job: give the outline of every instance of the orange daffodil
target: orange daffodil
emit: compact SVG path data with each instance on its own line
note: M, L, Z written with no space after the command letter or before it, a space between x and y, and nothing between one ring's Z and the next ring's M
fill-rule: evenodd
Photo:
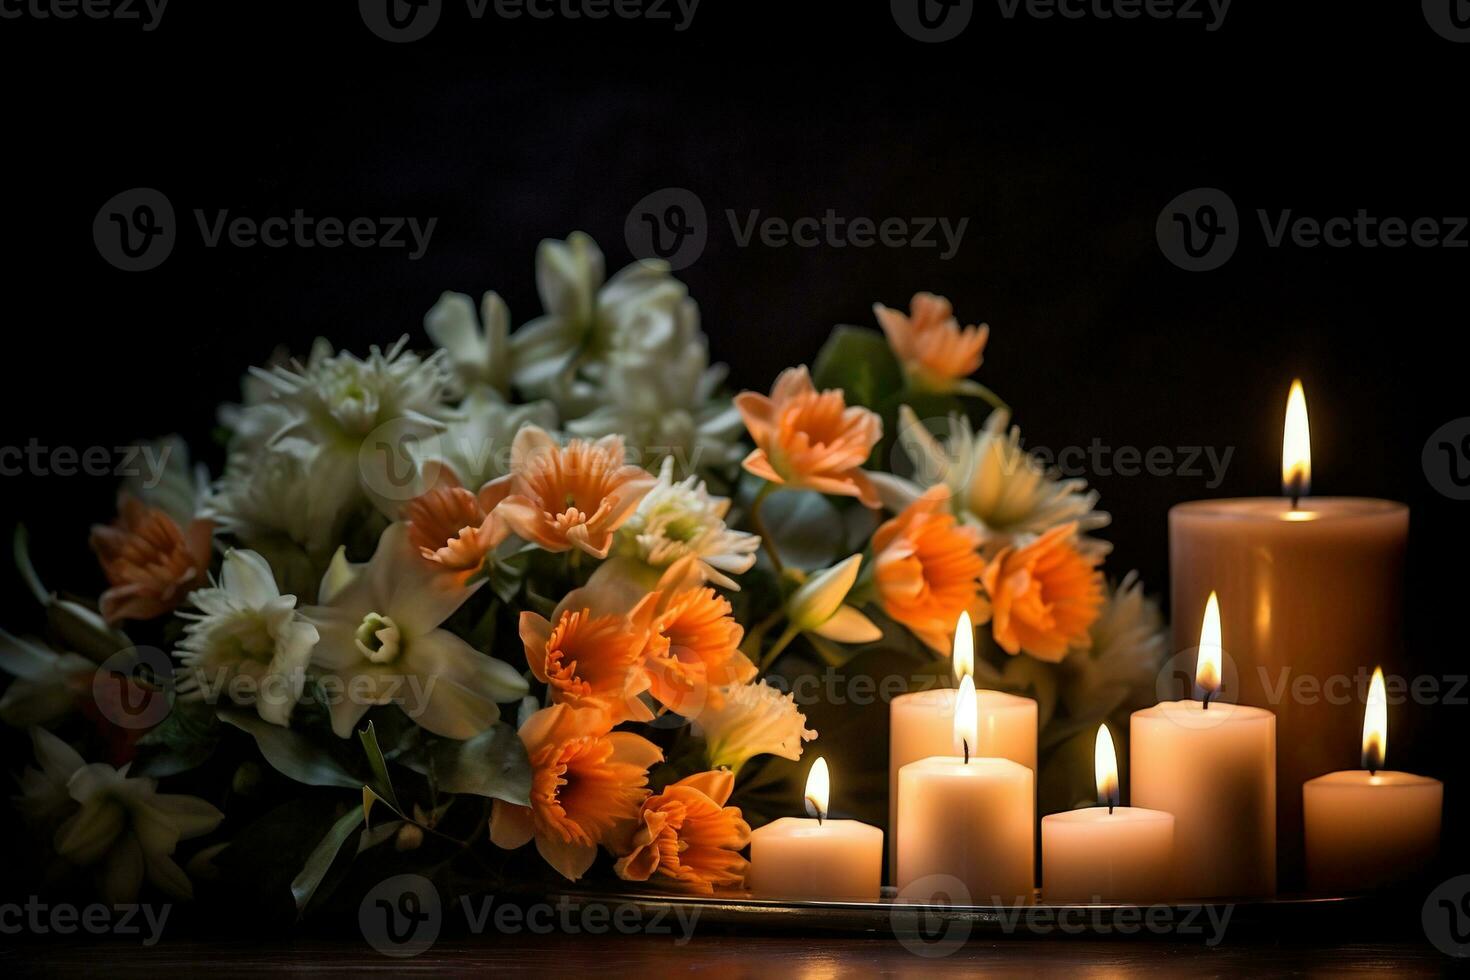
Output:
M890 617L909 628L925 645L947 656L952 652L954 625L961 612L969 611L973 619L983 623L988 615L978 582L986 564L980 553L982 538L978 529L959 524L948 508L949 493L943 486L931 488L891 520L880 526L873 536L875 588L884 610Z
M739 852L749 844L751 829L738 807L725 806L734 787L734 775L729 769L718 769L685 777L644 801L639 814L640 821L628 853L616 862L615 871L624 880L647 881L689 892L708 895L716 888L742 885L748 863Z
M878 492L862 468L883 433L880 417L868 409L847 405L841 389L816 391L805 365L782 371L768 396L746 390L735 398L735 403L757 447L743 461L744 470L771 483L794 489L807 489L833 495L857 497L866 507L879 507Z
M912 298L909 314L874 303L874 313L904 371L909 383L919 390L942 392L965 391L964 379L979 369L990 328L985 325L960 327L948 299L921 291Z
M1022 547L1006 546L994 557L981 576L993 607L993 634L1000 647L1013 655L1023 651L1041 660L1058 663L1072 650L1091 646L1090 629L1099 616L1105 601L1102 577L1097 568L1101 557L1078 550L1075 525L1069 524L1054 528Z

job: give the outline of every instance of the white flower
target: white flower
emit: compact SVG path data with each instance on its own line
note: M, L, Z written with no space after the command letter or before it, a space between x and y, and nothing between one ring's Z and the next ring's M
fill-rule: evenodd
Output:
M224 556L218 586L195 590L188 598L199 613L179 612L180 616L189 621L174 653L183 665L178 674L177 692L187 699L201 699L208 693L224 690L238 693L244 703L252 703L265 721L285 726L303 690L310 653L318 639L317 630L297 613L295 595L281 595L268 562L255 552L236 549ZM240 677L249 678L248 686L234 683Z
M759 536L729 529L724 520L732 503L729 499L710 495L704 483L693 476L676 483L673 478L674 460L667 456L663 462L658 482L640 502L636 511L618 531L620 547L654 568L666 568L682 558L692 555L705 580L738 591L740 586L725 573L742 574L754 564L760 544Z
M89 676L95 668L92 662L75 653L59 652L41 644L20 639L0 629L0 668L14 678L0 697L0 721L13 726L49 725L70 714L77 703L77 678Z
M918 486L891 476L877 475L885 505L899 511L927 487L942 483L950 488L957 516L980 527L990 537L989 546L1041 534L1061 524L1076 522L1079 535L1108 525L1111 516L1094 508L1100 496L1080 478L1060 478L1021 445L1019 427L1007 427L1009 413L1001 408L991 412L979 434L973 432L967 417L956 415L949 417L949 436L942 444L927 430L907 404L900 409L900 441L916 467ZM1106 550L1104 542L1084 538L1089 548Z
M706 757L711 768L727 767L736 772L748 759L761 754L772 754L794 761L800 760L804 742L817 738L817 731L805 728L806 718L795 704L793 693L784 694L761 680L749 684L720 687L721 698L715 699L695 718L695 731L706 739Z
M207 801L191 796L157 793L155 779L127 777L127 766L120 770L101 763L86 764L70 746L42 729L34 728L30 731L41 770L29 779L33 804L50 803L52 817L60 806L72 811L56 831L53 844L59 857L76 866L94 870L101 895L112 904L134 901L145 878L177 899L193 897L191 880L171 858L179 841L204 835L217 827L224 815ZM62 784L75 808L66 806L58 798L54 788Z
M814 573L803 582L788 599L786 605L787 616L793 627L841 643L871 642L881 638L882 632L868 617L845 601L857 578L862 559L861 554L855 554L835 565Z
M360 571L335 560L321 589L327 604L302 610L306 618L317 626L320 636L311 661L332 675L327 691L334 733L345 738L373 704L398 703L411 718L428 731L454 739L468 739L490 727L499 717L498 703L518 700L529 690L526 681L512 666L481 653L440 625L486 581L482 579L468 587L454 574L438 572L410 548L405 524L395 523L385 531L371 560Z
M1074 655L1063 662L1064 672L1061 697L1071 716L1078 719L1103 718L1120 709L1130 710L1155 704L1157 673L1169 649L1166 627L1157 603L1147 597L1136 572L1130 572L1111 593L1106 604L1091 629L1092 646L1084 654Z
M452 359L458 377L466 393L488 388L503 399L509 394L512 369L509 335L510 313L499 295L493 291L483 294L479 324L471 297L461 293L445 292L425 317L425 329L429 336Z
M555 408L548 400L522 405L510 405L499 401L483 388L468 395L442 433L424 444L425 462L436 461L451 469L460 485L473 491L509 472L510 450L517 432L527 424L552 431L558 422Z

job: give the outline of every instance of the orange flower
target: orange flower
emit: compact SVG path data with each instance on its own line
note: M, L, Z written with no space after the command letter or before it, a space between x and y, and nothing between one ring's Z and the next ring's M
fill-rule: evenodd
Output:
M629 613L601 612L581 603L578 590L561 603L549 621L530 611L521 612L520 634L531 670L538 680L548 684L550 701L595 708L608 716L612 724L627 720L648 721L654 716L639 696L650 688L651 680L643 660L658 594L650 594Z
M119 496L118 519L111 526L93 525L89 544L96 554L111 587L100 598L100 611L109 624L126 619L147 620L176 608L190 592L205 582L210 553L213 524L207 520L193 520L185 531L164 511L150 507L129 494Z
M737 807L724 806L734 786L734 775L728 768L695 774L675 783L644 801L640 813L641 823L634 836L631 850L614 864L617 874L625 880L647 881L657 874L660 884L705 895L712 895L714 886L741 886L748 863L739 853L748 843L752 831Z
M1097 566L1101 558L1080 553L1075 543L1075 523L1055 527L1022 548L1005 547L992 559L982 575L982 582L990 598L993 611L993 632L997 643L1011 655L1023 651L1043 661L1060 662L1071 649L1090 647L1089 629L1100 613L1104 602L1103 580Z
M482 566L486 555L502 542L509 532L493 510L487 510L478 497L462 487L452 484L436 487L409 502L402 513L408 525L409 541L424 558L454 572L475 572Z
M651 644L646 662L652 683L651 694L669 710L686 717L695 717L708 703L718 707L722 700L719 689L725 685L746 683L756 675L756 668L739 648L744 629L734 619L730 601L706 586L666 595L656 627L661 642Z
M892 519L880 526L873 536L875 586L885 613L911 630L924 644L945 655L951 654L955 624L961 612L968 611L982 623L987 615L978 580L987 565L979 552L982 537L977 529L959 524L948 507L949 491L943 485L932 487Z
M972 374L980 367L989 332L987 325L959 327L948 299L922 291L912 298L910 315L875 303L873 312L911 383L920 388L938 391L950 391L955 382Z
M557 704L533 713L518 732L528 752L532 771L530 807L494 800L489 838L501 848L517 848L534 839L541 856L567 879L576 880L591 866L600 844L616 854L625 854L632 848L642 803L648 796L647 769L662 759L662 752L648 740L627 732L609 732L607 716L598 710Z
M518 431L512 446L511 472L481 488L480 503L488 510L497 508L501 520L520 537L549 551L560 552L578 548L598 558L606 558L615 532L657 482L651 474L625 462L622 439L611 435L593 442L574 439L563 449L541 428L529 424Z
M876 490L861 468L883 433L880 416L862 407L848 407L841 389L817 392L804 365L781 372L769 397L750 391L740 393L734 401L757 447L742 463L746 471L773 483L835 495L856 496L868 507L879 507Z

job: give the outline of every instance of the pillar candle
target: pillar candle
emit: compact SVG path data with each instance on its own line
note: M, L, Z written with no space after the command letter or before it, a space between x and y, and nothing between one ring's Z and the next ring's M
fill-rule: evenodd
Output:
M1400 667L1401 613L1408 511L1401 503L1365 498L1316 498L1305 496L1311 481L1305 402L1298 384L1293 386L1293 426L1283 439L1283 497L1199 501L1177 505L1169 513L1171 600L1175 615L1175 650L1189 647L1191 622L1179 612L1199 609L1212 589L1222 601L1227 650L1238 672L1239 690L1232 700L1274 711L1283 743L1292 747L1278 757L1277 783L1293 789L1280 800L1278 833L1288 885L1300 882L1303 801L1294 789L1306 779L1331 769L1344 745L1352 745L1357 720L1342 702L1354 693L1348 682L1359 665L1388 657L1390 668ZM1304 676L1309 687L1294 693L1292 684Z
M973 680L968 675L962 678L953 720L957 755L925 758L903 766L898 773L898 840L896 881L900 899L924 902L940 891L956 902L966 896L973 905L1028 904L1034 900L1034 771L1009 759L976 756L970 751L977 729ZM964 889L957 895L950 887Z
M1110 733L1105 725L1100 726L1094 753L1100 806L1047 815L1041 822L1043 865L1042 898L1049 904L1121 903L1144 905L1166 901L1172 894L1175 819L1170 813L1137 807L1119 807L1118 780L1115 751Z
M1381 667L1373 676L1365 715L1363 737L1363 770L1331 772L1303 784L1307 881L1311 889L1324 892L1363 891L1408 882L1428 868L1438 852L1444 786L1437 780L1407 773L1382 770L1387 743L1386 696Z
M952 754L956 689L937 689L896 696L890 703L889 788L889 866L895 870L898 835L898 776L902 767L925 758ZM1037 763L1037 705L1036 700L987 689L977 692L979 721L972 753L979 756L1008 759L1035 771ZM956 629L953 663L957 683L962 677L973 672L973 628L967 614L962 614Z
M1196 682L1205 695L1202 701L1168 701L1134 713L1130 720L1132 803L1175 815L1174 897L1182 900L1273 895L1276 890L1276 718L1271 712L1258 708L1209 700L1219 691L1221 620L1216 597L1210 594L1200 638Z
M883 845L883 832L878 828L851 819L834 820L827 817L829 777L825 759L817 758L809 775L806 795L808 811L815 819L781 818L754 831L750 838L751 854L747 885L755 897L788 900L828 900L875 901L880 897Z

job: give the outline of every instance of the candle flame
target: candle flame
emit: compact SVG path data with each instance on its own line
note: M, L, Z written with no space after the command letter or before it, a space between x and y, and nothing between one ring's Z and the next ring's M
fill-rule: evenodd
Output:
M967 611L962 611L958 619L954 639L952 661L952 668L956 682L966 676L974 676L974 631L971 619Z
M1118 804L1119 784L1115 746L1107 724L1101 724L1095 742L1095 775L1099 803L1108 806L1110 810Z
M1205 694L1205 700L1219 691L1221 684L1221 662L1222 658L1220 613L1217 594L1212 590L1208 598L1202 625L1197 657L1196 684Z
M1365 707L1362 746L1362 766L1373 773L1383 767L1386 754L1387 729L1386 694L1383 671L1379 666L1373 674Z
M1282 462L1283 493L1294 500L1310 492L1311 474L1311 457L1310 434L1304 389L1300 380L1296 379L1292 383L1286 409L1283 439Z
M812 766L807 779L805 793L805 804L808 815L822 821L827 817L830 792L830 780L829 769L824 757L818 757Z
M968 675L961 678L955 705L953 728L953 742L955 753L963 754L967 762L970 755L974 754L978 739L978 703L973 678Z

